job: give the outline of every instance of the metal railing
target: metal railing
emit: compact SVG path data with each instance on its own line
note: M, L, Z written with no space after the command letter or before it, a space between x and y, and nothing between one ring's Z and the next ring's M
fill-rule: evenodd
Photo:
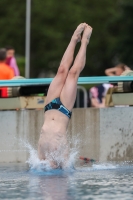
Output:
M80 91L84 92L83 93L83 107L87 108L85 107L87 107L88 96L87 98L87 93L86 89L82 86L77 86L77 94L76 103L76 107L80 107L80 103L81 105L80 100L81 102Z
M133 76L114 76L110 77L106 76L100 76L98 77L79 77L78 82L78 84L93 84L97 83L95 84L104 83L114 83L124 81L133 81ZM9 80L0 80L0 86L14 86L31 85L39 85L44 84L42 85L49 84L50 84L53 79L54 78L38 78L34 79L25 79Z

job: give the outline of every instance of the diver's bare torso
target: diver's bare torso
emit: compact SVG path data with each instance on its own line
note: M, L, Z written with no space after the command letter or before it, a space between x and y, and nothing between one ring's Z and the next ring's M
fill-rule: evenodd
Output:
M45 156L44 152L50 152L48 153L55 151L60 147L58 146L64 145L66 144L67 136L67 130L69 119L66 115L62 114L60 111L56 110L52 109L54 110L50 110L46 112L45 111L44 118L44 123L42 127L41 133L39 141L39 157L42 161L42 159L46 159Z

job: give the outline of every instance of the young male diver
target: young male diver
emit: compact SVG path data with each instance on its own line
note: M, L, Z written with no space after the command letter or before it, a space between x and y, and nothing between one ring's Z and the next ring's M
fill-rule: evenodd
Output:
M67 131L69 120L72 114L72 109L74 105L76 97L77 89L77 84L78 78L85 65L86 59L86 52L90 37L92 33L92 29L89 25L85 23L81 23L76 29L64 54L59 67L57 73L55 77L51 83L49 88L45 103L44 114L44 124L43 124L39 140L38 149L38 155L40 160L49 160L51 168L55 168L62 167L65 163L58 163L54 157L54 152L60 152L67 162L67 150L63 150L67 145ZM74 61L73 60L76 44L81 41L81 45L78 53ZM83 32L82 38L80 37Z

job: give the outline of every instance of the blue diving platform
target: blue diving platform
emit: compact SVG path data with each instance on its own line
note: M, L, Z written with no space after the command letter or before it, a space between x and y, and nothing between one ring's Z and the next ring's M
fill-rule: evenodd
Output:
M99 76L95 77L79 77L78 82L79 85L92 84L110 83L122 82L127 81L133 81L133 76ZM13 80L15 79L11 80L0 80L0 87L6 86L9 87L20 86L37 85L49 85L53 79L54 78L36 78L32 79L21 79Z

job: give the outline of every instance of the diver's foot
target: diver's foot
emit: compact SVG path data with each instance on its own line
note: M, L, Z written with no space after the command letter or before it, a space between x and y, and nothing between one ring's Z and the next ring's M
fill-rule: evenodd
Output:
M82 41L80 42L86 42L84 43L88 44L92 33L92 27L87 24L85 24L84 33L83 31Z
M72 35L72 40L74 40L76 42L80 42L81 40L81 34L84 30L86 24L85 23L81 23L76 29L74 32L73 37Z

